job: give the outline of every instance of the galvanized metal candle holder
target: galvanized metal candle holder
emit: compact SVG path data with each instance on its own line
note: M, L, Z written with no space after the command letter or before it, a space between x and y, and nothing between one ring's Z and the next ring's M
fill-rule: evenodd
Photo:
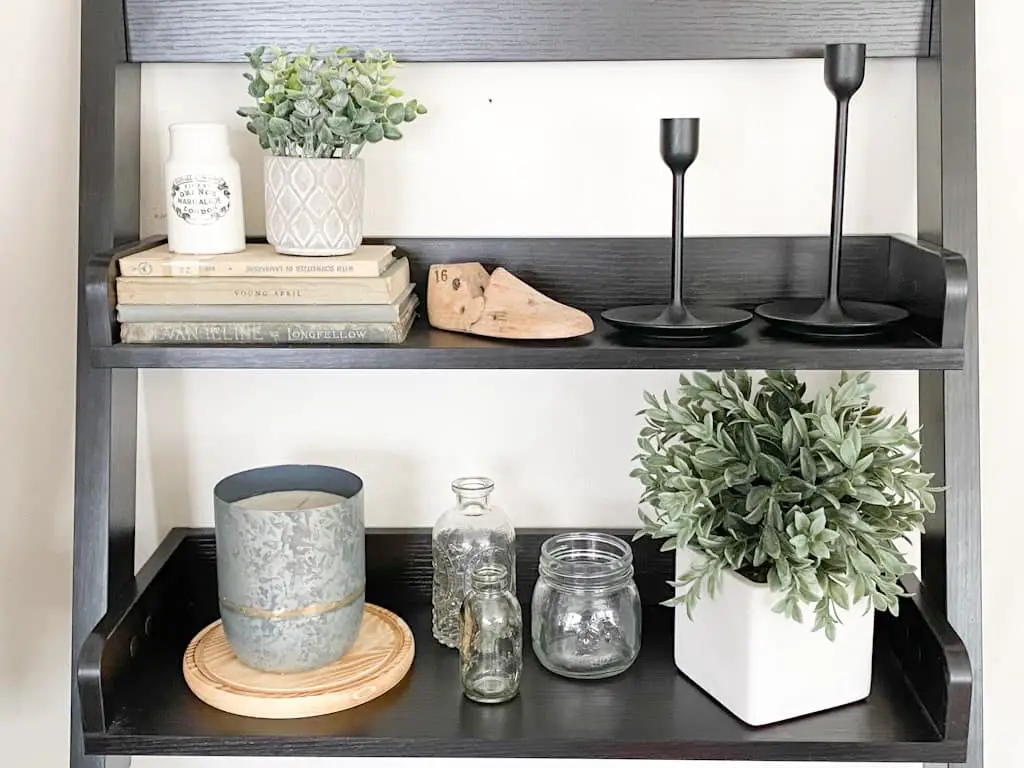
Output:
M343 469L315 465L281 465L251 469L224 478L214 487L219 607L226 638L241 662L256 669L273 672L297 672L319 668L340 659L354 644L362 622L365 588L365 545L362 479Z

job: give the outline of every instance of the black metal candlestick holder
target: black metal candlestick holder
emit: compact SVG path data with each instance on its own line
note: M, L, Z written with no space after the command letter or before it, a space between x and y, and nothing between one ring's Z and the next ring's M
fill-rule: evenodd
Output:
M837 106L830 241L827 294L824 300L806 299L778 301L758 306L754 312L770 323L795 334L813 336L851 336L877 334L909 315L905 310L889 305L864 301L840 300L838 293L841 257L849 103L864 81L866 46L859 43L827 44L824 57L825 83L836 98Z
M683 223L685 173L697 157L699 146L699 118L663 118L661 122L661 156L673 175L672 268L672 299L669 305L645 305L625 307L608 310L602 313L603 319L615 328L632 334L656 337L707 337L730 332L749 322L753 317L751 313L729 307L705 306L688 309L682 299L684 230Z

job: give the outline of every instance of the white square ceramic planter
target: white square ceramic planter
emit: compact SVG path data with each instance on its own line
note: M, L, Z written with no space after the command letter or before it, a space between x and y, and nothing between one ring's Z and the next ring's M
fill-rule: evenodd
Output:
M863 602L840 614L843 623L837 627L836 641L829 641L823 631L813 632L813 610L805 610L803 624L772 611L781 596L730 571L723 574L722 582L713 599L704 593L694 608L692 622L683 606L676 607L674 647L676 667L742 721L758 727L865 699L870 693L874 611L865 611ZM682 573L701 556L688 550L677 550L676 574Z

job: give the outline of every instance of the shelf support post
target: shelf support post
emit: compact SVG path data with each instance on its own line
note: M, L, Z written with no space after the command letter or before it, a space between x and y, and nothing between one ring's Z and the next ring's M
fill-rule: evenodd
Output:
M935 482L947 487L922 539L922 577L932 598L943 603L945 614L966 645L971 659L973 681L967 768L982 768L982 648L979 395L978 379L976 155L975 104L975 0L934 0L932 9L931 56L917 60L918 200L918 237L963 254L970 274L965 336L965 360L963 370L920 373L919 386L923 458L929 471L937 472Z
M71 725L70 768L126 768L129 758L85 755L76 677L78 654L83 641L119 591L128 586L134 577L136 442L138 373L133 369L93 369L85 296L85 266L91 255L139 237L139 185L140 69L128 63L122 0L82 0L80 118L79 266L72 634Z

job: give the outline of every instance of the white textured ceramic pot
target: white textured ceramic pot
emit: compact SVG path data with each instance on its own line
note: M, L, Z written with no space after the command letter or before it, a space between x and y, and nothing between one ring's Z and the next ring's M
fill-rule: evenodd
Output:
M364 186L364 165L361 159L329 159L271 156L265 157L266 238L280 254L303 256L325 256L349 254L358 249L362 242Z
M781 596L730 571L723 574L722 582L713 599L704 593L693 610L693 621L688 618L685 607L676 606L674 647L675 663L679 670L741 720L756 727L840 706L866 698L870 692L874 610L864 611L865 602L860 602L848 611L842 611L835 642L828 639L823 631L813 632L813 610L805 610L803 624L772 611ZM682 573L701 557L688 549L676 551L677 574Z

